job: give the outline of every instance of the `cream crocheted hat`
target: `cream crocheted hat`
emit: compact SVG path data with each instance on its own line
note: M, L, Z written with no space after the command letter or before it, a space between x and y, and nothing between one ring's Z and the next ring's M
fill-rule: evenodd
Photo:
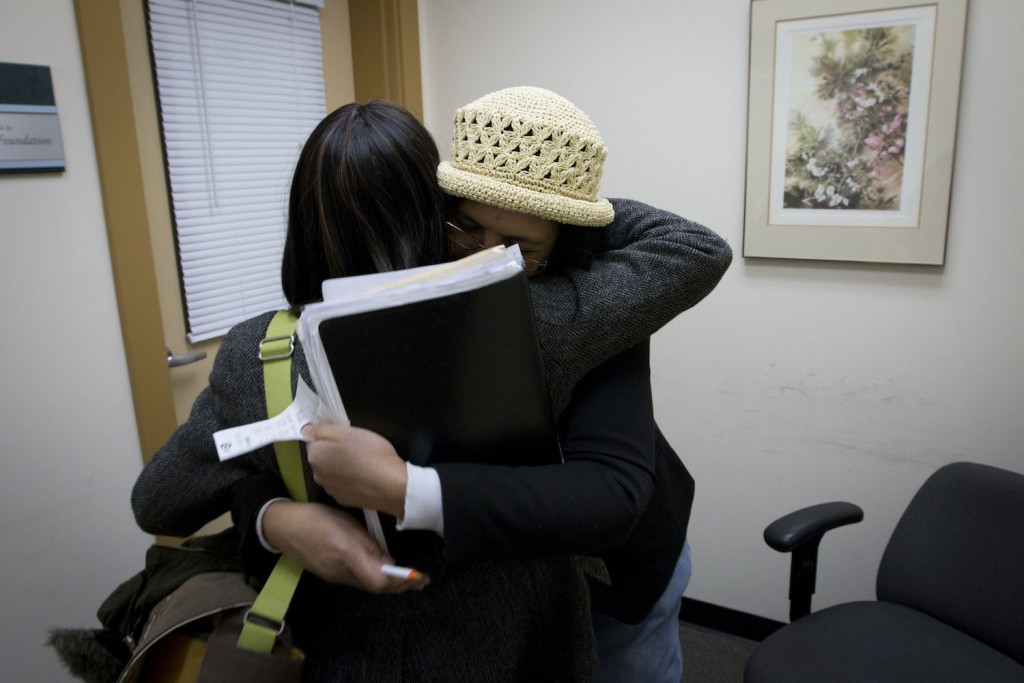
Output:
M597 196L607 150L595 125L579 108L555 93L537 87L513 87L486 95L455 111L451 162L442 162L438 169L439 184L447 193L501 208L579 226L605 226L614 219L614 210L607 200Z

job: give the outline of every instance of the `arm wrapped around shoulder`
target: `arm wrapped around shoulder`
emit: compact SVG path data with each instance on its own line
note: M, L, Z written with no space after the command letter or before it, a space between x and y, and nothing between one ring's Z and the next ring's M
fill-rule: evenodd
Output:
M701 301L715 288L732 262L732 251L726 241L706 226L636 201L614 199L615 219L610 226L593 230L606 230L605 248L587 269L571 269L566 273L534 278L529 281L548 381L556 414L565 406L572 388L586 373L617 354L645 340L678 315Z

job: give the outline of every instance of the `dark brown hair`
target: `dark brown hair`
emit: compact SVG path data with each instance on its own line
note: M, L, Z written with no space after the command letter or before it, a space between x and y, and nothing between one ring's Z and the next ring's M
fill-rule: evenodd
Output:
M288 206L288 227L282 266L282 289L293 307L321 300L321 285L325 279L393 270L441 262L451 257L444 221L446 202L435 177L440 155L430 134L406 109L387 101L372 101L365 104L349 103L325 117L310 135L300 155L293 178Z

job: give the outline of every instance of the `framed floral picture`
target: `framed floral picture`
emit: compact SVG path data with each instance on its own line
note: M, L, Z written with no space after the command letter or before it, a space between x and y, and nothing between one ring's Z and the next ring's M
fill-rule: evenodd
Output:
M753 0L751 6L751 37L744 256L939 265L944 264L967 0Z

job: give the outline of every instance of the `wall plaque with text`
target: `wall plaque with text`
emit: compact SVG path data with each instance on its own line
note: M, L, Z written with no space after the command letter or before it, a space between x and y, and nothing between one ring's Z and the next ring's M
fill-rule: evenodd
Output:
M50 68L45 66L5 63L0 63L0 173L35 171L64 171L65 163L58 114L53 91Z

